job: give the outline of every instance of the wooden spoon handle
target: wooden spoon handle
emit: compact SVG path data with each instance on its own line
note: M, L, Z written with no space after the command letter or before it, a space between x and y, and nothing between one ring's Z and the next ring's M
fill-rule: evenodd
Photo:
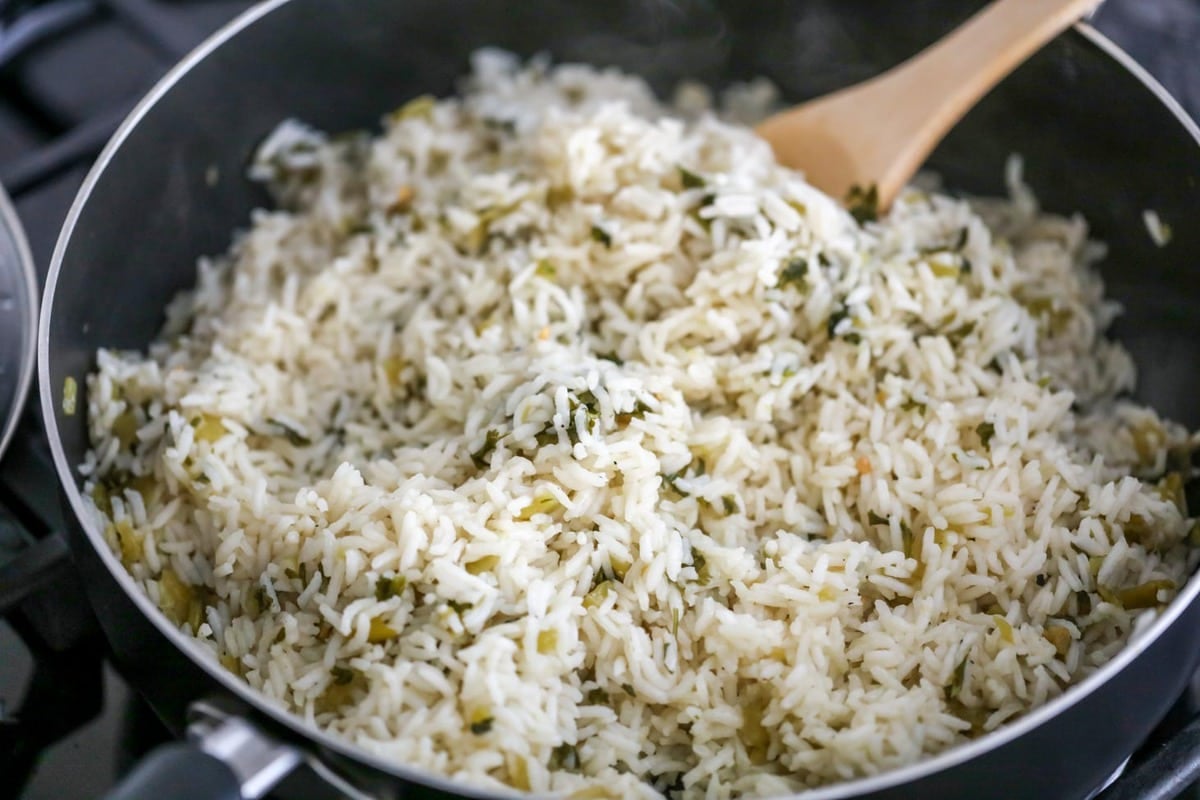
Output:
M771 116L759 125L756 131L771 144L780 163L802 169L812 184L840 198L854 186L877 186L879 207L885 209L954 124L990 89L1021 62L1096 4L1100 0L996 0L945 38L896 67L868 81Z
M881 194L894 196L953 125L1008 73L1097 4L1100 0L997 0L972 17L958 29L921 53L864 85L856 102L883 102L889 106L887 138L905 144L902 152L882 156L878 180Z

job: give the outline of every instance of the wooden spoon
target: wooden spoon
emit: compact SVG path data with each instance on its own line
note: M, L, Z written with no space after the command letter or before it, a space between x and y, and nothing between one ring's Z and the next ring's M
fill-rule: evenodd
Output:
M965 22L961 27L915 56L879 76L771 116L757 127L757 133L770 143L780 163L803 171L811 184L836 198L849 198L853 189L860 198L876 189L878 210L885 210L948 131L989 90L1038 49L1098 4L1100 0L996 0Z

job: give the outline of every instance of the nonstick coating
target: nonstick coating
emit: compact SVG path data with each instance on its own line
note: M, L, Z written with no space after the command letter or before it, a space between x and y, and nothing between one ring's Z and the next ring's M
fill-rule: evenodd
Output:
M205 694L231 699L274 734L299 742L378 796L434 796L412 786L449 788L449 783L418 771L380 763L276 710L197 651L138 592L85 513L75 471L87 447L83 414L65 415L60 401L65 378L75 378L86 410L85 379L98 347L144 348L157 331L168 299L193 283L196 257L221 252L264 195L243 178L248 157L263 135L289 115L333 131L373 126L382 114L418 93L451 93L471 51L484 44L619 67L644 75L662 93L687 76L718 86L764 74L790 99L804 99L870 76L900 61L962 21L979 3L924 0L917 2L704 2L700 0L526 0L520 4L470 0L277 0L253 11L191 56L135 111L96 165L73 208L56 251L45 297L39 343L42 406L64 493L75 514L69 536L90 597L125 669L169 723L179 730L189 702ZM1127 308L1116 330L1140 367L1139 398L1181 423L1200 425L1200 348L1199 226L1189 224L1200 204L1200 151L1194 126L1139 71L1092 31L1082 27L1060 37L997 88L948 138L930 162L953 191L1000 193L1005 159L1014 152L1024 155L1028 180L1050 211L1082 211L1111 252L1101 268L1111 294ZM1082 797L1103 782L1161 717L1200 661L1198 584L1193 580L1151 629L1109 666L1057 700L1000 731L910 768L804 795L811 798ZM1155 209L1175 230L1169 246L1155 247L1141 222L1144 209ZM288 796L319 796L316 782L291 781Z

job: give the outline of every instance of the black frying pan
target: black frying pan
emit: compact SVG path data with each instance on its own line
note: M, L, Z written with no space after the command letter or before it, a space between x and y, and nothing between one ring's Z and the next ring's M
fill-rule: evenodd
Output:
M83 390L97 347L142 348L156 335L167 300L192 282L197 255L220 252L264 196L242 177L249 153L282 118L295 115L330 131L372 126L382 113L417 93L450 93L472 50L485 44L620 67L646 76L660 92L687 76L718 84L765 74L795 101L860 80L900 61L962 21L977 2L745 2L710 0L530 0L511 4L486 0L273 0L244 16L194 53L143 101L105 150L78 196L56 249L44 299L39 342L41 403L57 468L73 521L68 537L91 600L124 669L176 731L190 724L194 744L160 752L115 796L252 797L286 774L279 791L285 797L476 795L428 772L382 762L272 707L183 636L141 595L85 515L76 469L88 447L83 415L65 415L60 397L68 376ZM1060 37L994 91L953 133L931 160L952 190L1000 193L1004 160L1013 151L1025 155L1028 178L1048 209L1083 212L1111 251L1102 268L1110 293L1128 309L1116 330L1141 367L1141 399L1182 423L1200 425L1200 335L1200 226L1190 224L1200 204L1200 144L1196 128L1146 75L1092 29L1080 27ZM1084 798L1101 786L1162 716L1200 662L1200 582L1193 580L1148 631L1103 669L1058 699L996 732L905 769L812 792L807 798ZM1154 247L1141 222L1142 210L1155 208L1176 232L1168 247Z

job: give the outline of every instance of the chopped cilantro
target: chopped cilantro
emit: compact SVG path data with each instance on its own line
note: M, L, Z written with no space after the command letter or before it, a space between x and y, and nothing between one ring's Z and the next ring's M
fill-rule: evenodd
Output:
M983 422L978 425L975 430L979 437L984 447L990 449L990 442L995 434L995 427L993 423L989 422Z
M698 174L682 166L678 166L678 170L682 186L686 189L690 189L703 188L706 184L705 179Z
M682 471L681 471L668 475L664 474L661 476L664 484L677 494L683 497L689 496L689 492L681 488L678 484L678 479L684 476Z
M401 594L406 587L407 583L405 576L395 574L389 577L382 576L377 579L375 587L375 596L377 600L382 601Z
M579 755L575 745L567 743L563 743L553 749L550 756L549 765L551 769L573 771L578 769L580 765Z
M849 317L849 313L844 306L837 306L830 315L827 322L827 331L828 335L832 340L837 334L837 328L840 323Z
M780 286L793 285L799 288L803 286L803 283L808 271L808 261L799 257L794 257L787 261L780 273L778 281Z
M917 543L912 530L903 520L900 525L903 549L906 557L912 558L916 558L916 547Z
M486 434L484 441L480 449L470 454L472 460L477 468L482 470L487 468L489 464L488 457L495 448L501 437L501 431L498 429L489 429Z
M312 441L300 431L282 420L275 418L270 418L266 421L271 425L281 430L283 435L292 446L301 447L312 445Z
M964 657L956 667L953 674L950 682L945 688L945 692L947 699L955 699L960 693L963 687L967 665L968 665L968 657Z
M615 364L618 366L622 366L625 362L614 352L610 352L606 353L597 353L596 357L602 360L606 360Z
M854 185L847 194L845 200L846 208L855 220L860 224L878 219L879 213L879 205L878 188L873 182L865 189L858 185Z

